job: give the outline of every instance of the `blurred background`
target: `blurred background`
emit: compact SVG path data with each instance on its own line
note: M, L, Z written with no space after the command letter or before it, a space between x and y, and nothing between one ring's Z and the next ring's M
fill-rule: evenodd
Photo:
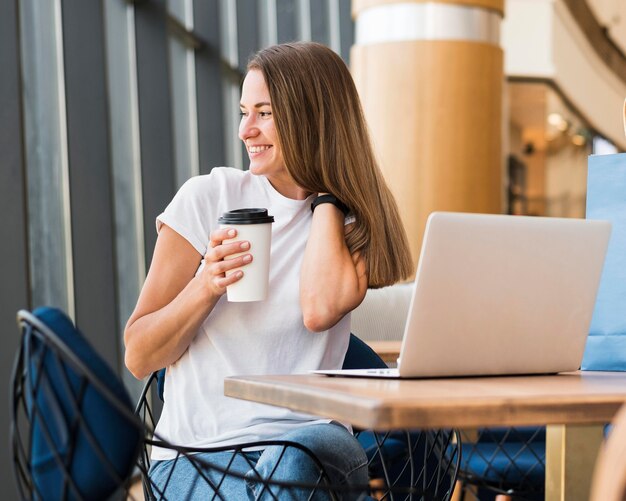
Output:
M452 210L544 216L585 217L587 155L626 151L621 106L626 95L626 3L622 0L454 0L398 2L379 0L0 0L0 211L5 217L0 253L0 367L3 399L8 402L8 383L19 336L14 317L18 309L52 304L68 312L98 351L116 368L135 397L140 384L124 369L122 333L142 285L156 238L155 219L185 180L223 165L247 169L247 156L237 137L239 90L249 56L261 47L290 40L314 40L332 47L352 68L384 174L398 200L416 259L425 220L431 210ZM16 499L9 451L0 453L3 499ZM0 408L0 429L8 435L10 408Z

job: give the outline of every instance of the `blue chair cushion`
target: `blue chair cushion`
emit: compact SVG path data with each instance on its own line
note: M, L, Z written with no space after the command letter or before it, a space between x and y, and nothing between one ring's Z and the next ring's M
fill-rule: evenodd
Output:
M466 476L472 477L474 482L484 483L504 489L513 489L519 492L537 492L542 490L545 482L545 450L546 432L545 427L502 427L480 428L477 442L464 442L462 449L462 461L461 468Z
M127 479L131 474L141 447L142 431L140 422L124 415L73 366L58 357L37 336L31 336L27 364L30 375L28 382L27 410L31 421L31 460L33 481L38 490L53 499L78 499L70 489L64 496L64 477L59 461L64 463L83 499L106 499L118 488L120 479ZM48 327L115 397L122 407L133 413L130 397L119 379L107 364L94 350L66 316L58 309L43 307L32 313ZM98 447L104 457L97 452Z
M380 447L380 454L376 454L379 450L378 443L382 442L385 434L381 433L376 434L370 430L359 432L357 439L365 451L367 457L369 462L369 471L371 476L376 477L382 477L384 470L382 464L383 460L389 465L406 456L408 452L408 448L407 443L403 436L395 437L390 434Z
M462 450L462 469L466 475L479 479L483 482L506 488L520 489L532 491L542 489L545 481L545 442L533 442L529 444L522 442L505 441L504 443L463 443Z
M167 369L163 368L157 372L157 392L159 397L161 401L164 401L164 394L165 378L166 370Z
M361 369L386 368L387 366L384 362L373 349L352 333L350 335L349 345L345 356L342 368L345 369Z
M546 427L524 426L518 427L492 427L479 429L479 442L486 442L499 443L505 441L520 443L527 442L541 442L545 444L546 438Z

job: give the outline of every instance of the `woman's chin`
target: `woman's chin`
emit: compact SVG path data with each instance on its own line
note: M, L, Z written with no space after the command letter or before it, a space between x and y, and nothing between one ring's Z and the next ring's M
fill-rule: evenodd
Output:
M251 174L256 175L262 175L264 174L263 169L259 166L252 163L249 166L249 170Z

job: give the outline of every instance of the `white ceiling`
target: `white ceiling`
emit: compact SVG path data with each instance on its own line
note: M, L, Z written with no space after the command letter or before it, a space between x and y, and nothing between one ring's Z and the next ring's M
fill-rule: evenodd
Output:
M600 24L606 28L609 36L617 45L621 49L622 53L626 55L626 0L587 0L588 4L591 8Z

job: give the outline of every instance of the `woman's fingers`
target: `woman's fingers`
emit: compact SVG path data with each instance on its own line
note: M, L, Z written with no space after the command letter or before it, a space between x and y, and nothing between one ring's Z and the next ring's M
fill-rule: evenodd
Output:
M206 267L205 271L208 275L210 281L218 294L223 294L227 286L239 281L245 274L242 270L237 269L251 262L253 257L249 254L239 256L215 262L211 262Z
M218 294L223 294L226 287L240 280L243 276L245 272L236 269L244 266L252 261L253 257L245 252L250 249L250 243L247 241L232 241L237 235L237 231L232 228L221 228L212 232L210 236L210 246L205 256L205 275Z
M234 238L237 234L236 229L232 228L221 228L211 232L210 237L210 243L211 247L216 247L222 244L223 241Z
M231 240L236 237L237 231L233 228L221 228L213 231L210 235L210 247L215 251L210 255L211 260L216 261L222 259L231 254L235 254L240 252L244 252L250 248L250 243L246 241L240 241L224 243L227 240ZM205 257L211 252L210 248Z
M242 278L244 274L240 269L235 272L227 275L223 277L217 277L215 280L216 285L224 290L228 286L238 281Z
M234 269L244 266L252 261L252 256L248 254L237 256L237 257L226 259L216 262L213 267L215 274L222 274Z
M209 250L209 254L211 254L211 261L219 261L228 258L229 256L247 251L250 247L249 242L245 241L238 241L233 243L223 244L218 246L214 248Z
M236 230L232 228L222 228L212 232L210 236L210 246L205 257L206 261L217 262L231 255L247 251L250 247L250 243L246 241L240 241L224 243L224 241L233 239L237 234Z

